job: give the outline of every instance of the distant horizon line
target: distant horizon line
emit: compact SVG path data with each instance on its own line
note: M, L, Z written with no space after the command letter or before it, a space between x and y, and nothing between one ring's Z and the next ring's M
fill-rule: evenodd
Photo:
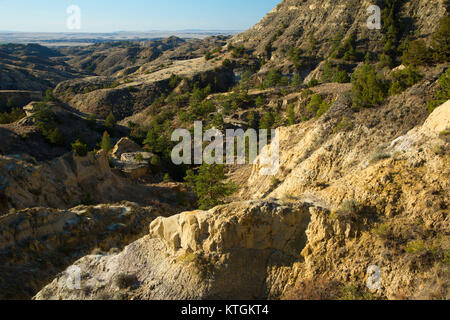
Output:
M166 32L241 32L247 29L176 29L172 30L166 29L168 30L162 29L156 29L154 30L149 30L143 31L133 30L127 31L123 30L103 32L99 31L100 32L94 31L75 31L77 32L71 31L26 31L4 30L0 30L0 33L26 33L31 34L29 33L38 34L106 34L129 33L152 33L159 32L157 33Z

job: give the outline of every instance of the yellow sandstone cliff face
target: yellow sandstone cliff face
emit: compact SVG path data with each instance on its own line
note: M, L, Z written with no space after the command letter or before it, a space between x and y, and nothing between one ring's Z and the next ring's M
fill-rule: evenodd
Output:
M2 191L8 199L9 203L0 213L6 213L10 206L19 209L40 206L59 208L69 208L81 202L82 198L90 194L92 200L108 202L108 197L115 197L117 193L116 188L123 184L121 180L112 173L105 153L101 152L99 154L81 158L68 154L62 157L36 165L32 160L0 156L0 174L6 182L6 187Z
M305 232L309 222L312 205L307 203L291 204L282 204L278 202L262 201L235 203L218 207L206 212L200 211L185 213L168 218L155 220L150 226L149 235L130 245L120 254L105 256L88 256L75 263L83 272L84 286L82 290L68 290L63 284L69 279L67 273L61 275L38 294L35 299L96 299L100 298L151 299L248 299L267 298L273 290L279 296L283 285L279 278L286 279L287 273L283 274L279 268L283 266L289 267L294 261L298 260L306 242ZM121 287L117 277L133 276L135 281L127 287Z

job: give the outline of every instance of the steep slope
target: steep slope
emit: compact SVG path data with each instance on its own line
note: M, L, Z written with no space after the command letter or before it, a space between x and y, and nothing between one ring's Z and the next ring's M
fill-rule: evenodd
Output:
M365 52L379 53L383 47L380 41L383 35L382 30L369 30L366 25L368 19L367 8L375 3L384 8L383 1L335 0L316 1L312 0L284 0L257 24L245 32L233 37L232 42L236 45L243 45L248 48L256 51L259 56L266 56L268 44L272 47L272 59L276 65L284 62L286 55L287 49L292 46L300 48L305 52L310 51L311 34L316 40L314 52L319 56L328 57L332 49L332 41L339 34L343 35L341 40L356 32L357 46ZM426 0L402 1L397 1L401 7L399 15L401 22L403 39L413 28L419 37L427 37L434 31L440 18L446 14L444 0L430 1Z
M338 93L334 102L327 113L320 117L289 127L279 128L281 168L276 178L278 182L274 185L272 177L265 177L258 174L260 168L253 168L253 174L249 179L247 186L242 189L240 195L245 198L256 199L273 195L278 197L288 195L292 192L294 196L307 192L320 190L334 183L338 185L345 176L357 173L366 168L371 162L393 155L386 150L392 141L405 134L417 126L421 126L430 115L425 105L435 89L437 77L442 73L442 66L429 71L421 81L401 94L390 97L383 105L375 109L365 109L358 111L352 109L351 93L347 92ZM334 86L331 84L326 84L321 87Z

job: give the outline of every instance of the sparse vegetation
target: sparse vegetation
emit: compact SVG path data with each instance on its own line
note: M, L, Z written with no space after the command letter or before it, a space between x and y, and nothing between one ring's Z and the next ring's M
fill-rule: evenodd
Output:
M353 129L354 125L350 118L349 118L346 116L344 116L340 122L339 122L335 128L334 127L333 133L336 133L344 131L349 131Z
M446 130L445 130L439 133L440 138L444 141L449 142L450 142L450 130L448 129Z
M434 109L443 104L448 100L450 99L450 69L446 69L448 70L440 77L438 81L439 85L438 89L434 95L433 99L429 102L428 106L428 110L431 114L434 110Z
M421 240L416 240L418 241L413 241L407 244L406 248L405 249L406 252L412 254L416 254L425 251L426 249L425 243Z
M401 93L408 88L412 86L422 79L422 77L413 67L410 67L391 73L392 81L389 91L389 95L395 95Z
M319 275L319 276L309 279L298 281L294 287L287 291L283 297L284 300L337 300L341 295L341 285L336 281L331 280L324 276Z
M119 273L114 279L114 283L117 288L122 289L127 289L131 287L137 283L138 281L137 276L134 274L129 274Z
M373 294L369 292L368 292L367 288L359 286L355 284L351 284L344 286L341 290L341 294L338 300L350 300L348 301L363 300L367 301L370 300L376 300L380 299L380 298Z
M353 102L353 106L355 109L364 108L369 108L379 106L384 100L387 96L388 87L385 79L380 76L378 76L372 66L365 63L363 67L355 71L352 81L352 87L354 98Z
M391 235L390 225L387 223L383 223L385 224L380 224L375 228L372 231L373 234L381 238L382 239L388 239Z
M360 203L353 199L348 199L350 200L346 200L341 204L336 213L340 215L341 216L348 218L353 218L358 216L362 209L362 207Z
M446 164L450 134L438 111L425 123L427 102L430 112L450 99L448 62L450 18L444 16L434 34L430 34L443 11L441 3L425 6L418 1L384 0L373 2L383 8L382 31L367 31L359 14L367 8L361 1L354 1L340 14L327 15L318 1L284 1L257 26L237 37L221 35L204 39L160 39L152 41L103 41L88 47L65 47L48 50L32 44L20 48L21 68L9 73L10 66L0 61L2 73L0 105L0 137L0 215L10 213L5 222L16 218L30 220L34 229L38 218L59 212L57 203L65 204L62 216L71 232L37 239L22 239L19 250L7 249L0 257L18 262L37 273L17 278L10 267L4 287L0 285L0 298L11 288L27 288L29 298L72 261L76 261L98 246L106 254L84 258L87 267L92 259L100 268L83 271L83 290L71 292L53 286L68 274L62 273L43 292L57 291L54 296L72 297L141 298L166 295L217 296L239 293L239 285L225 286L223 272L235 283L242 273L243 296L259 297L261 282L274 300L282 287L286 299L371 300L381 298L448 298L447 273L450 257L446 228L448 206ZM171 153L175 144L170 137L177 128L185 128L193 140L193 121L202 121L204 131L215 127L224 134L227 129L280 129L279 174L264 177L262 164L240 166L173 164ZM146 270L151 264L119 265L117 275L105 274L102 265L110 266L126 244L135 242L123 252L132 260L149 246L160 265L176 264L167 270ZM374 264L382 269L382 288L369 292L366 284ZM48 86L43 103L38 104L31 119L18 107L38 98ZM37 79L48 70L46 80L36 84L25 74L35 70ZM147 233L149 222L160 216L151 226L152 241L135 240ZM442 129L438 139L426 139L430 127ZM203 213L181 213L196 208L206 210L234 201L229 205ZM164 279L175 279L174 286L183 288L168 293ZM0 48L0 57L13 56L15 48ZM112 154L114 142L127 136L137 144L124 140ZM106 152L111 171L98 154L100 147ZM27 91L10 90L22 79ZM182 269L188 276L180 278L171 274ZM152 273L141 285L137 276ZM69 79L57 84L52 71L55 65L58 80ZM52 66L40 67L49 55ZM53 251L61 251L54 257L63 264L52 263ZM74 214L87 223L72 222ZM245 157L248 162L250 146L245 145ZM283 273L276 281L264 281ZM84 238L86 228L94 232ZM106 279L103 285L93 279ZM165 243L176 250L165 250Z
M196 175L193 170L188 170L185 180L188 184L196 193L198 197L198 203L200 209L206 210L223 203L224 198L233 194L236 189L236 187L233 182L224 182L226 178L223 165L210 165L204 164L198 169L198 173Z
M444 156L446 154L447 150L446 146L442 144L436 144L432 145L431 149L434 154L440 156Z
M77 155L83 157L87 155L89 150L87 145L79 140L77 140L73 143L72 144L72 149L75 153Z
M391 158L391 154L385 152L381 150L379 150L372 155L370 159L370 163L373 164L379 162L379 161Z

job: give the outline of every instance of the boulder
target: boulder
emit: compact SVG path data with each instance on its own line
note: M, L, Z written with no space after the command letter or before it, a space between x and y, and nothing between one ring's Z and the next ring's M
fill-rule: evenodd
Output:
M112 154L113 158L120 159L123 153L129 153L138 152L142 150L140 146L130 139L128 138L123 138L118 141L113 149Z
M25 112L27 116L32 116L35 111L36 106L41 102L36 101L32 101L27 105L23 107L23 111Z
M122 154L120 159L121 161L135 163L133 162L142 163L146 163L148 164L153 157L154 155L153 153L145 152L133 152L129 153L124 153ZM140 153L141 157L142 155L142 160L138 161L137 159Z

